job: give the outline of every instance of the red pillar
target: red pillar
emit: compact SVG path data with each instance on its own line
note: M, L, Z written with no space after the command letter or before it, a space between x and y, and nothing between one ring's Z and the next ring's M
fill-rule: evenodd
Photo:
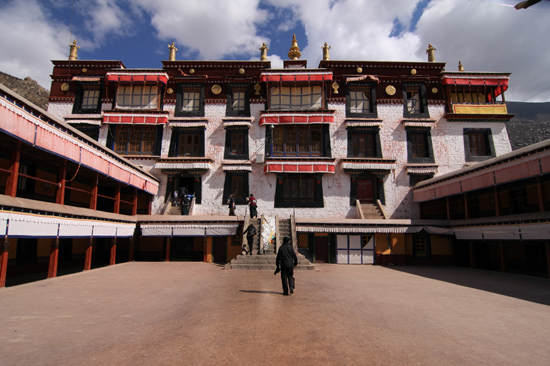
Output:
M114 239L113 237L111 242L110 259L110 265L114 265L116 262L116 246L117 241L116 236Z
M495 216L498 217L500 216L500 210L499 201L498 190L496 186L494 188L494 192L495 210Z
M47 278L52 278L57 276L58 261L59 247L59 238L54 238L56 239L52 239L50 254L49 263L48 273Z
M466 193L463 194L464 200L464 207L465 215L465 219L469 219L468 204L468 198Z
M0 255L0 288L5 287L7 268L9 253L9 242L7 236L6 236L3 243L2 244Z
M134 189L133 196L132 211L132 215L137 215L138 196L138 191L135 187Z
M99 177L98 179L98 174L97 172L94 176L92 184L92 189L90 201L90 209L97 210L98 187L98 183Z
M167 237L166 246L166 256L165 261L168 262L170 261L170 257L171 243L171 237Z
M64 160L64 164L59 173L58 180L58 187L56 195L56 203L63 205L65 196L66 178L67 164L67 160Z
M12 152L10 169L11 173L6 182L5 195L13 197L16 197L19 171L21 150L22 145L21 141L17 141Z
M93 237L90 237L87 249L86 250L85 257L84 270L91 270L92 253L93 245Z
M115 199L114 204L114 213L118 214L120 213L120 209L121 191L121 185L119 182L116 187Z

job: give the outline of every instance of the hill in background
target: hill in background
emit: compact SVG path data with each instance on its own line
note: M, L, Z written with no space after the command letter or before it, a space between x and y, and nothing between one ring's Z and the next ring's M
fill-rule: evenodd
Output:
M36 81L29 77L22 79L17 78L7 74L0 72L0 83L7 87L44 110L47 110L48 103L49 91L38 84Z

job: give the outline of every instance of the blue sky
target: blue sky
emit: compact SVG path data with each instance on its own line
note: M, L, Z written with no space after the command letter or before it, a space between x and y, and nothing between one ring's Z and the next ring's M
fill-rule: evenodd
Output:
M520 101L550 101L550 47L547 39L550 32L550 1L545 0L528 10L515 10L513 6L518 0L156 0L0 0L0 71L22 78L30 76L46 88L50 88L51 60L68 59L70 42L75 38L80 48L78 55L79 60L120 60L129 68L161 68L163 60L168 60L168 44L175 42L178 60L257 60L260 56L259 48L264 41L269 48L268 55L274 68L281 67L291 45L292 33L296 34L303 58L307 59L309 67L316 68L322 56L321 46L326 42L331 46L330 55L333 60L427 61L426 48L430 42L437 48L436 59L447 63L447 71L456 71L460 59L467 71L492 71L513 73L506 99Z

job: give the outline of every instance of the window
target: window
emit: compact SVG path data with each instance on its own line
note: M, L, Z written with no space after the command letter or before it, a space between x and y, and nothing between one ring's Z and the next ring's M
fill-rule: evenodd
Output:
M324 156L323 151L324 139L323 137L324 133L322 125L278 125L273 127L273 156Z
M71 126L90 137L95 140L97 141L99 137L100 126L88 124L71 124Z
M270 110L310 110L323 108L323 101L322 99L323 95L321 86L305 86L301 87L272 87L270 90Z
M249 155L248 146L248 128L228 128L226 131L226 138L224 159L248 159Z
M159 109L159 98L158 87L155 85L119 85L117 91L116 108L121 109L155 110Z
M323 199L321 179L321 175L292 173L293 174L278 174L275 197L275 207L323 207Z
M169 157L204 157L204 129L196 128L173 128L169 152Z
M431 179L433 176L433 174L411 174L409 175L410 181L410 186L412 187L416 185L418 183L425 180Z
M408 163L433 163L434 161L432 151L432 147L430 131L428 128L407 128L408 156Z
M427 102L426 87L422 84L405 84L403 89L404 107L404 117L428 118L429 116Z
M79 83L78 89L75 96L75 103L73 107L73 113L82 114L95 114L100 113L101 108L100 101L100 97L101 85L98 83Z
M423 233L419 234L413 234L413 250L415 258L424 259L428 259L431 257L431 253L430 238L428 234Z
M176 103L175 116L197 116L199 117L204 116L204 84L182 84L184 83L178 85L178 91L176 99Z
M491 129L464 129L465 157L467 161L482 161L495 156L493 142L491 136Z
M111 126L111 132L114 136L114 146L113 150L118 153L124 155L159 155L159 152L157 148L160 144L157 137L162 135L162 126L144 126L122 125Z
M371 158L382 157L379 136L379 130L372 128L350 128L348 131L348 157L361 158Z
M346 101L346 117L353 117L376 118L377 116L375 97L376 94L374 85L362 83L350 83L347 88Z
M451 85L451 102L461 104L484 104L503 103L503 97L501 93L500 87L484 85ZM497 94L497 98L492 97Z
M249 99L249 84L229 84L228 88L227 97L227 103L226 116L250 116Z
M248 172L241 172L238 171L234 172L225 172L225 182L224 187L223 200L222 204L226 206L230 195L233 194L235 195L235 200L236 204L240 204L247 205L246 199L249 195Z

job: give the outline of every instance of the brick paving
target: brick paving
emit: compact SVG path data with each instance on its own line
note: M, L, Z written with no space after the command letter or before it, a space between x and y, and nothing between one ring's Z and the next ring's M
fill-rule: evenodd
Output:
M117 265L17 286L0 289L0 365L303 365L548 365L550 358L550 280L457 267L401 267L318 265L318 271L296 271L297 288L293 296L282 296L280 278L269 271L226 270L214 264L174 262L168 263L135 262Z

